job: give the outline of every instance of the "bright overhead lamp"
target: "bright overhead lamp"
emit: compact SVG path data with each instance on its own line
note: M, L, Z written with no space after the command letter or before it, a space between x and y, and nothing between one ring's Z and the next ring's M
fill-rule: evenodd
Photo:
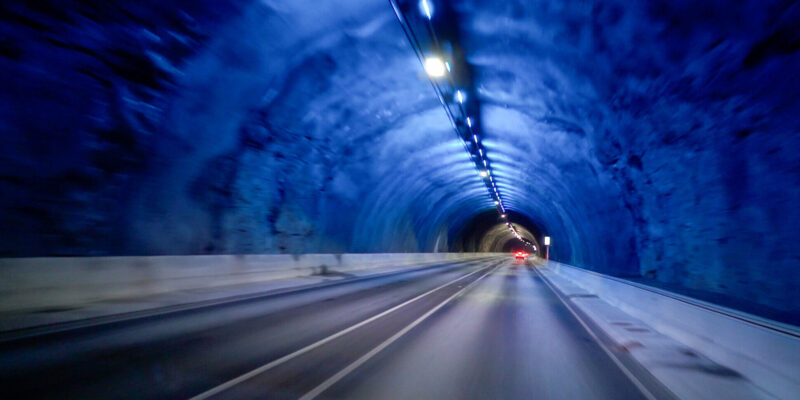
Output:
M432 56L434 57L426 57L424 64L424 68L426 72L430 77L435 78L439 78L444 76L446 72L445 62L439 57Z
M481 170L479 173L481 177L485 177L484 178L488 176L488 172L485 170Z
M426 18L430 20L432 18L433 10L431 5L428 0L421 0L419 5L421 12Z
M463 104L465 99L465 96L463 91L459 90L457 90L455 96L457 102Z

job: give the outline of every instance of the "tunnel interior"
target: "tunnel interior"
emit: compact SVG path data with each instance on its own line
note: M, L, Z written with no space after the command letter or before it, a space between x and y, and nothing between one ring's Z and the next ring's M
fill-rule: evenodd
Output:
M313 5L289 0L214 2L147 2L2 2L0 18L0 71L5 78L0 98L3 146L0 150L0 255L4 257L191 254L506 251L515 246L476 167L475 151L457 134L441 103L454 104L452 91L440 100L395 12L385 0L316 0ZM467 96L466 104L512 224L540 250L543 235L552 237L550 258L612 275L636 277L753 302L796 314L800 227L800 118L798 31L800 6L788 1L698 2L679 1L505 2L435 0L432 24L452 57L454 82ZM421 23L418 1L396 2L412 29ZM428 52L435 41L420 35L420 46Z
M519 250L524 250L532 254L542 255L542 249L540 245L544 236L537 224L525 215L509 211L505 218L501 217L493 210L488 210L476 214L469 220L448 235L453 238L449 245L448 251L459 252L504 252L508 253ZM508 228L508 224L514 225L524 241L515 237Z
M502 247L501 246L501 251L510 253L514 253L524 251L529 253L528 247L525 242L515 238L512 238L504 243Z

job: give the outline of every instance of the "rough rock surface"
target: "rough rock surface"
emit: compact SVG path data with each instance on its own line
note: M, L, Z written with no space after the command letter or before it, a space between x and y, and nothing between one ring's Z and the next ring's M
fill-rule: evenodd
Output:
M440 251L457 247L464 229L493 206L385 0L255 1L24 2L11 0L0 4L0 136L0 256L59 255L405 251ZM473 65L486 147L508 207L527 218L529 231L553 236L555 259L614 274L638 275L687 288L728 295L787 311L797 311L796 291L800 284L800 85L800 5L790 1L497 1L455 1L467 61Z
M570 160L583 159L587 162L553 162L562 175L576 174L561 190L579 200L576 209L603 213L604 200L589 185L605 184L608 176L614 184L603 186L604 195L613 194L629 214L604 227L588 222L599 218L577 219L592 236L634 241L641 273L646 277L705 291L727 293L782 309L798 311L793 293L800 285L800 246L800 206L800 75L800 4L793 2L705 2L677 1L556 3L552 2L507 2L493 9L476 0L463 9L473 17L469 26L474 63L481 67L482 96L503 116L486 124L508 136L515 130L515 147L532 145ZM618 229L629 219L635 231L632 239ZM528 174L531 182L556 180L535 172ZM588 265L574 257L570 260L590 268L607 269L609 264ZM582 247L603 244L597 238L581 243ZM519 168L531 168L527 160L519 162ZM507 121L525 120L515 127ZM616 253L609 263L619 262Z

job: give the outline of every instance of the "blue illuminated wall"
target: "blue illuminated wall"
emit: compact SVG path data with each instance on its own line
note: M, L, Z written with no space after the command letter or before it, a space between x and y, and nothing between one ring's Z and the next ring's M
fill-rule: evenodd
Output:
M0 88L0 253L4 256L63 255L403 251L453 250L463 227L494 206L437 100L386 0L315 1L312 8L307 1L227 2L2 2L1 9ZM798 5L791 2L670 1L492 2L474 0L454 2L467 61L473 66L486 147L508 208L526 216L530 229L553 237L553 258L609 273L639 275L688 288L731 295L785 310L796 310L800 255L800 131Z

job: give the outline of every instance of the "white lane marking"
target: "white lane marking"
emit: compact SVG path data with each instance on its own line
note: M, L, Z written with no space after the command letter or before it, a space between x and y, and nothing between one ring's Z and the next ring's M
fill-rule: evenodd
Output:
M246 373L240 376L230 380L189 399L191 400L202 400L207 399L279 365L321 346L356 329L408 305L441 289L491 267L486 267L477 270L435 288L358 323L320 340L289 354L279 358Z
M310 400L315 398L343 378L356 369L404 335L461 294L476 284L482 279L498 268L496 266L489 271L440 303L417 319L389 338L337 373L326 380L318 386L299 398L299 400Z
M553 286L545 276L534 267L536 274L540 276L546 285L566 307L603 350L622 371L634 384L647 399L652 400L658 400L634 374L626 367L622 363L598 337L589 327L579 315L572 307Z

